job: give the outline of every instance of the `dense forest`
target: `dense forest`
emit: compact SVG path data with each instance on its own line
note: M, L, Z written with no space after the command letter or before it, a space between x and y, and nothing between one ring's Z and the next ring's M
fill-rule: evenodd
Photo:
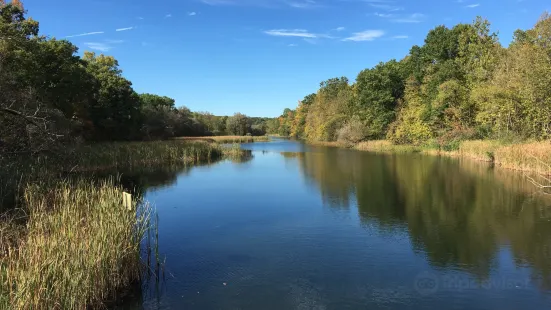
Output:
M513 40L507 48L499 43L497 34L491 31L489 22L479 17L471 24L459 24L451 28L439 26L431 30L426 37L423 46L413 46L407 56L399 61L393 60L379 63L375 67L361 71L353 84L345 77L330 79L322 82L318 91L305 97L295 110L286 109L279 118L276 131L280 134L315 141L337 141L350 145L361 141L387 139L396 144L410 144L428 146L449 150L456 149L461 141L472 139L493 139L514 141L550 139L551 135L551 14L545 13L531 30L516 30Z
M44 36L39 33L39 23L31 18L27 18L22 3L15 0L9 3L0 0L0 153L9 154L19 154L23 152L39 152L79 141L134 140L151 140L176 136L233 135L265 135L268 118L252 118L240 113L230 116L215 116L206 112L193 112L182 106L177 106L174 99L153 94L138 94L132 87L132 83L124 77L118 62L114 57L88 52L78 55L78 48L69 41Z

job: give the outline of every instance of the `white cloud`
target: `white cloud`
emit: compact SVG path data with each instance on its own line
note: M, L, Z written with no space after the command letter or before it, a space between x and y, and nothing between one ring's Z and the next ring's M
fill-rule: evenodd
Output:
M480 6L480 4L476 3L478 4L471 4L464 7L468 8L475 8Z
M66 38L78 37L82 36L86 36L99 34L103 34L105 32L101 31L97 31L99 32L91 32L78 34L74 35L66 36Z
M105 43L97 42L85 42L84 45L91 49L100 51L105 52L109 51L113 47Z
M172 14L169 14L165 15L165 18L171 18L172 16Z
M365 31L353 33L353 35L342 40L345 41L353 41L357 42L362 41L372 41L383 36L384 35L384 31L380 30L365 30Z
M286 2L287 4L288 5L294 8L311 8L317 6L317 3L313 0L304 0L300 1L290 1Z
M406 35L397 35L392 37L390 38L395 40L398 39L407 39L410 37Z
M383 18L390 18L396 16L393 14L377 13L378 12L374 13L375 16Z
M391 19L392 22L399 23L418 23L422 22L425 18L425 15L420 13L415 13L410 15L397 18Z
M222 5L235 4L235 2L231 0L201 0L201 2L202 2L209 5Z
M144 20L144 18L140 16L136 17L138 20Z
M375 2L373 3L369 3L370 6L374 8L391 12L404 10L404 8L400 6L396 6L396 5L385 2Z
M195 12L188 12L188 16L194 16L198 14Z
M317 38L319 35L312 33L308 32L307 30L301 29L294 29L290 30L286 29L273 29L275 30L270 30L263 32L266 34L273 36L295 37L310 38Z
M213 6L231 5L248 6L252 6L270 8L275 8L284 6L288 6L294 8L301 9L305 9L317 7L321 6L317 0L200 0L202 3Z
M131 30L135 28L133 27L128 27L124 28L119 28L115 30L116 32L125 31Z
M336 31L341 32L339 31L343 31L347 28L340 26L342 27L338 27L334 29Z
M295 47L299 45L296 44L288 44L288 47Z

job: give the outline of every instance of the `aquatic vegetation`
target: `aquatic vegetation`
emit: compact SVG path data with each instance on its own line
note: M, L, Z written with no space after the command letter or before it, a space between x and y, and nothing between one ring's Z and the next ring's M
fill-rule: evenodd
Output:
M413 153L420 152L421 148L411 145L398 145L394 144L390 141L386 140L376 140L370 141L362 142L356 145L355 149L366 151L385 153L389 152L394 153Z
M267 136L206 136L204 137L182 137L176 138L176 140L197 141L212 142L228 144L229 143L242 143L265 142L271 139Z
M122 204L122 189L109 182L99 184L81 181L75 184L63 181L53 188L36 185L28 186L24 192L24 209L27 216L25 229L19 233L17 246L9 245L0 256L0 309L85 309L91 306L101 306L108 298L114 298L119 290L140 279L143 266L140 257L142 239L149 228L151 209L148 204L132 200L130 209ZM0 231L4 231L10 226L10 222L0 222ZM7 236L0 234L3 239Z

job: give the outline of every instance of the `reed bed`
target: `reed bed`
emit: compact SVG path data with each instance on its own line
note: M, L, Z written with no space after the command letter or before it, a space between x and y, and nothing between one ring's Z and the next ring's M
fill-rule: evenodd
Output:
M211 142L228 144L229 143L242 143L265 142L271 139L267 136L208 136L206 137L180 137L175 139L177 140L194 141L198 141Z
M495 150L495 163L504 168L529 172L533 172L542 175L551 175L551 141L542 141L540 142L536 142L520 144L516 144L500 147Z
M480 161L495 162L495 153L498 148L502 145L499 141L495 140L471 140L469 141L464 141L460 144L458 152L461 157L466 157Z
M76 158L75 169L82 170L93 170L109 168L117 168L121 167L130 168L137 166L179 163L190 164L220 159L224 156L223 148L218 145L195 141L186 141L170 140L168 141L140 142L108 143L80 147L74 150L74 154Z
M354 148L358 150L382 153L414 153L419 152L431 155L439 155L468 158L482 161L491 162L500 167L515 170L549 176L551 175L551 141L532 142L512 144L508 145L496 140L473 140L461 142L457 151L445 151L427 147L419 147L411 145L394 145L391 141L383 140L359 142Z
M375 140L369 141L361 142L354 147L358 150L367 151L381 153L414 153L422 151L420 148L412 145L394 145L391 141L385 140Z
M72 173L116 168L127 169L168 165L197 164L227 158L238 160L250 157L252 153L240 149L239 145L229 148L214 144L191 141L159 141L97 144L92 146L81 146L61 154L47 154L22 160L0 158L0 210L4 204L10 207L9 211L0 212L0 309L80 309L103 308L108 301L118 299L117 293L139 280L145 263L151 262L149 255L145 261L140 260L140 243L149 226L150 209L147 204L132 201L133 211L126 210L122 204L122 190L114 181L102 182L82 179L83 173Z
M83 309L103 307L105 301L116 297L117 292L140 278L142 267L140 256L140 244L149 226L150 209L147 204L132 203L132 211L122 206L122 189L109 182L98 184L82 181L77 184L60 183L54 188L45 188L38 185L29 186L24 193L25 209L28 216L25 233L20 235L19 244L15 247L10 246L0 259L0 309ZM7 222L0 224L6 228Z

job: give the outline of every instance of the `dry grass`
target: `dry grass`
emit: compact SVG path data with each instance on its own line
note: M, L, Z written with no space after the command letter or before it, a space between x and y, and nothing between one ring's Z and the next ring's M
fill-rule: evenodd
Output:
M345 145L339 142L335 141L327 142L329 141L308 141L308 144L315 146L335 147L346 147Z
M177 140L196 141L214 142L219 143L244 143L263 142L271 140L268 136L209 136L207 137L182 137L176 138Z
M469 141L465 141L461 143L458 152L461 157L466 157L481 161L485 161L492 162L495 160L495 152L501 145L498 141L494 140L473 140Z
M541 142L537 142L522 144L516 144L508 146L504 146L500 147L495 150L495 163L504 168L530 172L532 172L543 175L551 175L551 141L543 141Z
M431 155L439 155L468 158L483 161L492 162L503 168L535 173L542 175L551 175L551 141L534 142L508 145L504 145L498 141L494 140L479 140L465 141L460 144L458 151L444 151L427 148L423 148L410 145L395 145L391 142L386 140L360 142L354 149L365 151L384 153L409 153L420 152Z
M39 186L30 186L25 191L25 201L28 217L25 233L21 234L18 247L9 247L7 255L0 257L0 309L86 309L90 307L102 307L105 300L114 297L119 289L124 288L140 278L142 267L140 257L140 244L149 224L150 211L147 205L133 202L133 211L123 207L121 189L109 183L95 184L82 182L75 185L63 183L54 188L43 188Z
M126 168L172 164L194 164L225 158L237 160L250 156L250 152L242 151L238 145L228 149L217 144L186 141L151 142L111 143L80 147L62 158L39 157L7 165L0 172L0 208L3 201L18 207L18 211L0 212L0 309L83 309L103 307L106 300L113 298L120 289L139 279L141 269L140 242L148 224L149 210L147 206L134 201L134 212L122 208L121 188L109 183L95 184L89 180L70 183L62 180L63 174L59 171L89 171L107 168Z
M421 149L415 146L409 145L394 145L391 141L385 140L375 140L369 141L361 142L355 146L355 149L363 151L367 151L381 153L413 153L420 152Z

